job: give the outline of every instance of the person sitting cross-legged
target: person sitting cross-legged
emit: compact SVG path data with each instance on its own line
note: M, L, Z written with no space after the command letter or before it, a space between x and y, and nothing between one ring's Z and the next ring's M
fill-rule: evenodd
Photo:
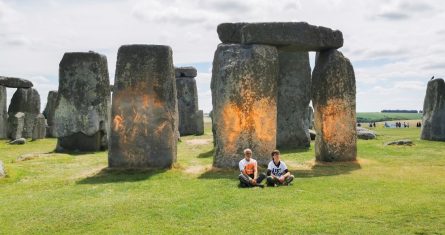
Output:
M240 185L242 187L252 187L256 186L261 187L265 187L261 183L266 177L267 176L263 173L262 173L258 175L258 171L257 162L256 160L252 158L252 150L248 148L244 150L244 157L239 163L239 167L241 174L239 175Z
M284 162L280 160L280 153L277 149L271 152L272 157L272 161L268 164L267 177L267 185L270 186L284 185L288 185L293 181L294 177L288 170L287 166Z

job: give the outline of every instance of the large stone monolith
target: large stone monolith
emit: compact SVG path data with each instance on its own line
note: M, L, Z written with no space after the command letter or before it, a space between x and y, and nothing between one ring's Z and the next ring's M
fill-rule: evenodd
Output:
M6 176L6 172L5 171L3 162L0 160L0 178L2 178Z
M8 136L10 139L15 140L21 138L22 138L22 136L25 120L25 114L21 112L17 112L19 113L15 113L13 116L9 116L8 121Z
M8 115L11 119L15 117L13 116L19 112L25 113L24 121L23 132L21 137L26 138L31 138L35 120L36 116L40 113L40 96L36 89L30 88L18 88L16 92L14 93L9 106L8 111Z
M422 122L421 139L428 140L441 141L445 141L445 83L443 79L435 79L428 82L426 93L424 101Z
M7 94L6 87L0 85L0 139L4 139L7 138L8 133L7 132L7 127L8 119L7 121L8 116L7 111Z
M175 76L172 57L172 51L169 46L157 45L126 45L119 48L116 69L111 116L112 121L108 159L110 167L136 168L169 168L176 161L177 149L177 105Z
M46 137L46 120L43 114L39 114L38 116L37 114L34 124L32 136L32 140L42 139Z
M202 134L203 130L199 130L199 123L203 121L203 116L199 116L198 111L198 95L195 77L197 73L196 69L192 67L181 67L179 68L175 68L176 80L176 84L178 104L179 124L178 128L181 136Z
M46 133L47 137L56 137L57 133L56 135L54 124L55 126L54 119L55 111L58 93L57 91L49 91L45 108L43 112L43 114L47 120L47 128Z
M283 50L310 51L320 51L330 49L336 49L343 46L343 39L342 32L338 30L334 30L324 27L311 25L305 22L271 22L269 23L249 23L241 28L242 41L241 42L245 44L264 44L276 46Z
M277 125L277 148L306 148L310 146L310 136L307 125L307 110L311 97L311 71L308 52L289 52L278 50L279 60L278 88Z
M215 144L214 167L237 167L239 162L243 157L243 149L248 148L253 149L253 157L262 165L266 165L270 160L270 152L276 148L277 111L277 85L278 63L278 53L276 47L260 45L219 44L214 56L211 85L213 110L212 119L215 136Z
M333 49L317 53L316 64L312 76L312 93L315 118L315 129L317 133L315 144L315 152L317 161L351 161L356 159L357 148L356 143L357 138L356 133L356 87L354 71L350 61L337 50Z
M8 77L0 76L0 85L3 86L11 88L29 88L33 87L33 83L30 81L26 79L12 77Z
M72 53L65 53L59 65L59 86L57 100L55 106L53 125L55 129L54 131L58 140L56 151L62 152L67 151L96 151L106 149L108 145L107 140L108 121L110 100L110 91L108 70L106 57L94 52L74 52Z
M314 111L312 107L310 106L308 106L306 115L307 115L305 126L308 128L306 129L313 129L314 125Z

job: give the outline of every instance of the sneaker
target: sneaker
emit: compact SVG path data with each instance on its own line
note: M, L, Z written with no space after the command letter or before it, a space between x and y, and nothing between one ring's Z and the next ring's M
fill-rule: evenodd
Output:
M284 183L284 185L288 185L293 181L294 177L293 175L289 175L291 176L287 177Z

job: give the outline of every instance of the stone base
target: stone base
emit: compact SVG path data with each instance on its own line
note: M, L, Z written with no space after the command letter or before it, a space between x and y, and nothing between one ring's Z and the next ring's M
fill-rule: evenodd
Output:
M108 148L102 144L102 141L104 134L103 132L98 132L92 136L89 136L79 132L69 136L63 137L59 137L57 143L56 152L70 152L74 151L85 152L98 151L105 150Z

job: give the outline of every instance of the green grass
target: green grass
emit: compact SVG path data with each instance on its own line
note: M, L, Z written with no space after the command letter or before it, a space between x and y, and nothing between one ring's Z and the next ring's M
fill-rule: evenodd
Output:
M391 113L371 112L358 112L357 115L357 121L360 122L366 122L364 123L371 122L381 122L385 121L404 120L415 120L422 119L422 114L418 113Z
M281 155L297 178L290 187L241 189L237 187L237 170L220 171L211 169L212 155L211 131L207 123L205 136L185 136L178 146L178 162L172 170L144 171L107 171L107 154L103 152L75 155L51 153L57 142L53 139L35 141L22 146L9 146L4 140L0 145L0 159L5 163L8 177L0 180L0 234L210 234L339 234L445 234L445 143L419 140L419 128L391 129L377 128L378 136L376 140L358 140L358 159L357 163L315 164L313 147L308 150L287 150ZM396 146L384 146L384 141L411 138L416 145L410 147ZM47 153L25 161L16 161L18 157L27 153Z

